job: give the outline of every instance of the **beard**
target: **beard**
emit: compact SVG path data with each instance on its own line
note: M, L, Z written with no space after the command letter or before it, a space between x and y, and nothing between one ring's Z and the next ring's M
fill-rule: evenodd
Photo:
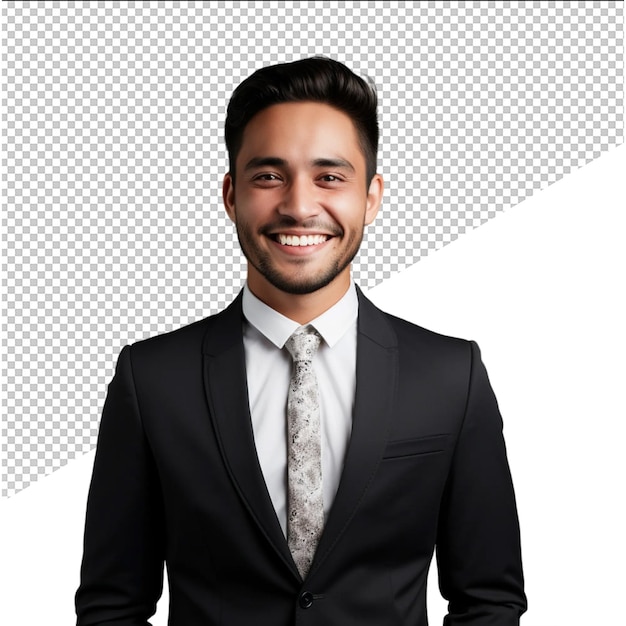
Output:
M342 246L329 261L327 267L314 273L307 272L307 266L309 260L305 258L293 260L295 271L287 273L276 267L270 253L259 246L257 242L260 237L269 236L268 233L288 227L294 227L293 222L288 225L284 222L272 224L265 227L256 235L245 222L238 220L236 226L239 243L243 253L249 263L274 287L286 293L294 295L300 295L312 293L330 284L352 261L359 250L363 235L363 230L350 233L346 240L342 242ZM333 237L344 237L344 231L334 224L331 228L327 224L323 227L318 223L307 222L301 226L333 233Z

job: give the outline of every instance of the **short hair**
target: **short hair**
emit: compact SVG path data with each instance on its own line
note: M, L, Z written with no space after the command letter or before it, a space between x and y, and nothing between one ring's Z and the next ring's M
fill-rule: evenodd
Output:
M377 95L375 86L371 80L364 80L338 61L322 56L317 56L288 63L273 65L259 69L239 84L233 93L228 105L225 126L225 140L228 152L230 173L234 181L236 159L241 147L245 127L256 114L274 104L309 101L327 104L348 115L353 121L366 164L366 179L368 186L376 172L379 131L377 116Z

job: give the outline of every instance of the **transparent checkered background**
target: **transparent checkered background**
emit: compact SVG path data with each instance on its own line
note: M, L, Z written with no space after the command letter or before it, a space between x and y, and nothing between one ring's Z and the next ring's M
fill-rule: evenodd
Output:
M220 204L220 185L228 163L222 136L227 101L236 84L260 66L322 53L374 79L379 90L382 139L378 163L387 185L382 213L368 232L354 269L355 280L368 289L623 141L622 2L191 2L2 2L2 100L4 356L3 496L10 496L94 446L100 412L118 352L124 344L177 327L222 309L241 287L245 272L233 229Z

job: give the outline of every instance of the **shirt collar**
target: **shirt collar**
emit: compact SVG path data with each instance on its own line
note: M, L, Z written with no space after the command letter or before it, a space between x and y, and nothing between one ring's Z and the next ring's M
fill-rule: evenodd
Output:
M255 328L278 348L282 349L286 341L296 329L300 327L298 323L281 314L264 303L251 292L246 283L244 287L242 304L244 316ZM358 315L358 297L354 283L351 283L345 295L334 305L322 314L310 322L319 333L326 344L332 348L344 335L355 322Z

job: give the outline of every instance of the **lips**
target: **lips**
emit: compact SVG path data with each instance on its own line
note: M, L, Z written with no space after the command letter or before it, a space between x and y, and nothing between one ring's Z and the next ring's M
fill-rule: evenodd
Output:
M327 235L318 234L312 235L287 235L278 233L275 238L281 245L297 247L301 247L318 245L325 242L330 237Z

